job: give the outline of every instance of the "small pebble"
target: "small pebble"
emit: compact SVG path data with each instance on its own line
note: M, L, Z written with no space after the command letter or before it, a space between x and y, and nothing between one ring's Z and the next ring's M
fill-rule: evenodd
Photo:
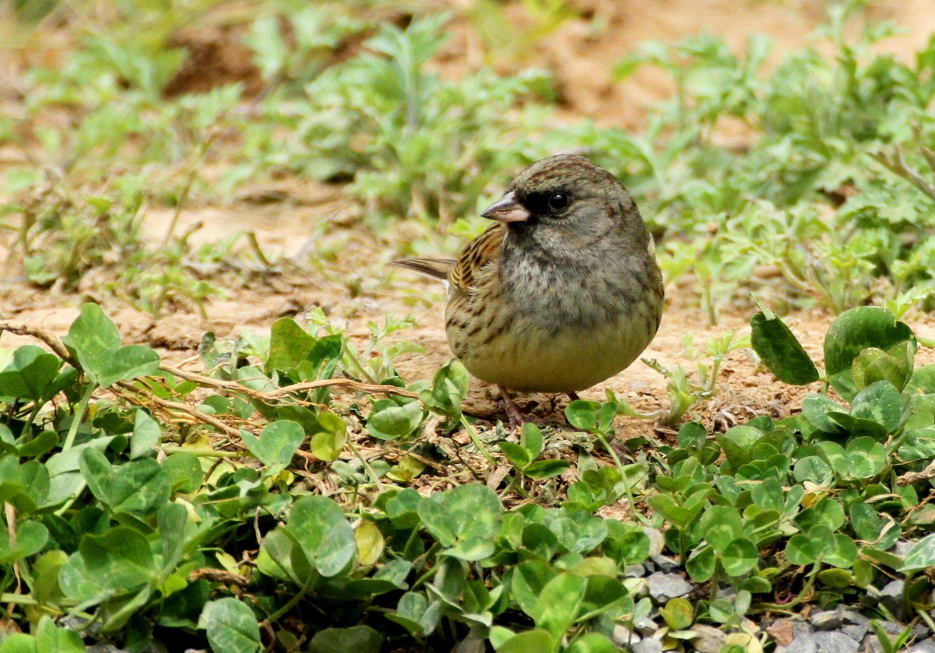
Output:
M638 643L642 640L641 636L623 624L618 624L614 627L613 636L613 641L616 646L630 647Z
M678 574L670 573L655 572L646 579L648 584L650 596L658 605L671 599L688 595L694 587Z
M654 555L651 559L658 570L667 573L675 572L680 566L678 562L672 557L661 555Z
M664 543L664 536L660 530L646 526L642 529L649 539L650 546L649 549L649 553L650 557L660 555L663 549Z
M859 649L859 643L855 641L846 635L840 632L817 632L812 635L817 646L818 653L857 653Z
M843 625L844 619L843 615L837 610L830 610L826 611L817 611L813 613L809 619L809 623L817 630L824 631L838 629Z
M691 642L692 646L700 653L718 653L726 643L727 635L720 630L711 626L703 624L696 624L690 629L698 635Z
M624 576L630 578L641 577L645 575L646 571L643 565L639 564L635 564L631 565L627 565L624 571Z
M880 603L895 616L900 617L902 605L902 596L905 584L903 580L893 580L883 587L880 593Z
M663 650L661 641L657 639L644 639L632 647L632 653L662 653Z

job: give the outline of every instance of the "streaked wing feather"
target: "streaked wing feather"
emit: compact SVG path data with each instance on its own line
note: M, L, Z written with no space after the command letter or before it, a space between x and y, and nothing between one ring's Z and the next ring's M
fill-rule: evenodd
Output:
M463 292L470 293L475 286L480 272L486 265L499 257L506 229L503 224L496 224L465 246L460 253L457 261L450 273L450 280L453 285Z

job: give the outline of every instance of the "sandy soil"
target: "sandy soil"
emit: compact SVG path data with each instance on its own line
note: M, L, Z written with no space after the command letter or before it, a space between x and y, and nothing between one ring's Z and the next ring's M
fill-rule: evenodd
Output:
M204 320L192 306L157 320L113 299L104 305L128 341L147 343L162 349L170 360L197 367L193 352L204 331L213 330L222 338L248 330L264 332L277 317L301 315L309 306L320 306L337 321L346 321L349 336L360 343L367 337L366 323L387 313L416 315L417 326L393 336L421 344L426 353L402 358L399 366L407 380L428 379L451 356L443 335L443 298L440 286L372 266L373 261L390 261L406 231L405 224L378 236L360 227L339 188L296 179L245 187L238 201L228 206L190 204L182 214L180 230L201 223L195 238L210 241L245 230L254 231L268 257L296 263L277 275L247 275L227 298L210 300ZM823 2L812 0L780 2L708 0L659 0L652 2L609 0L575 0L571 4L581 18L568 20L525 54L521 64L547 66L556 72L563 102L560 118L568 122L589 116L602 124L639 130L649 106L672 91L666 79L648 68L619 84L610 77L611 66L644 40L676 41L701 29L725 35L732 46L741 49L749 31L766 32L776 40L778 53L801 45L821 16ZM792 388L778 383L745 351L738 351L723 365L716 395L689 414L721 429L766 411L780 417L795 409L809 388ZM644 355L670 368L695 366L683 353L682 340L689 333L698 345L728 329L747 331L750 314L722 315L719 325L708 327L691 288L669 287L669 302L660 333ZM23 282L14 258L5 267L0 295L1 317L14 322L39 325L64 334L86 297L96 297L92 286L82 295L65 295L37 289ZM241 79L255 91L255 77L236 44L237 34L211 29L177 37L196 54L191 65L204 66L203 75L218 80ZM869 20L893 19L908 30L904 36L887 41L886 48L906 58L935 32L935 15L928 0L880 0L868 12ZM664 378L639 362L619 376L582 394L584 398L601 399L606 386L642 412L667 408ZM452 38L437 64L446 74L455 75L483 64L479 35L461 18L452 24ZM815 359L821 359L821 340L832 317L822 311L792 315L787 320ZM48 52L28 52L0 72L0 79L11 80L29 64L55 58ZM172 211L153 207L147 213L146 233L154 242L162 236ZM474 410L496 417L497 409L488 389L475 383L469 401ZM917 333L935 337L935 322L923 315L908 320ZM652 421L628 420L624 428L628 434L652 434ZM188 67L172 92L201 88ZM305 252L313 238L317 247L333 253L328 258L310 262ZM504 4L506 19L524 21L520 2ZM0 166L16 164L21 155L8 149L0 153ZM10 349L27 341L4 332L0 345ZM561 419L558 413L543 414L548 398L531 397L541 405L537 414L546 419ZM456 11L466 9L471 0L448 0ZM0 102L13 102L15 83ZM933 362L935 355L920 351L920 361ZM274 193L282 202L258 202ZM602 27L596 31L590 18L599 16Z

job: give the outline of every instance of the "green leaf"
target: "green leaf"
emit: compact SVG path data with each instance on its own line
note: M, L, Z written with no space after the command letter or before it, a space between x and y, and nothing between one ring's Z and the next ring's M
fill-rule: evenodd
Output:
M108 387L117 381L134 379L140 376L151 375L157 371L160 360L158 354L150 348L143 345L130 345L121 347L119 333L114 325L97 304L87 303L82 306L80 315L71 326L63 341L77 360L83 371L100 387Z
M409 436L421 425L423 417L423 408L419 401L413 399L401 404L392 399L382 399L374 402L366 426L369 434L381 440L387 440Z
M737 538L728 544L721 553L719 557L722 565L726 573L730 576L738 578L755 568L759 560L757 548L749 539L743 538Z
M527 450L520 445L505 441L497 444L512 465L521 471L532 461Z
M575 621L582 603L587 583L586 579L575 575L563 573L558 575L547 583L538 598L532 617L538 627L542 627L549 631L555 639L560 639Z
M574 428L591 433L608 434L612 428L613 420L617 413L616 406L612 401L602 404L593 401L577 400L568 404L565 412L567 420Z
M531 616L536 613L539 598L545 585L559 573L543 561L528 561L519 564L514 569L512 576L511 587L512 593L520 607L525 613Z
M329 628L316 633L309 644L308 649L309 653L333 653L342 651L358 653L379 653L382 647L383 639L381 635L371 627L363 625L359 625L348 628Z
M695 550L694 554L689 557L685 563L685 568L692 580L699 582L707 582L714 575L717 559L714 549L710 545L705 545L700 548Z
M357 546L352 528L338 504L329 498L320 496L304 496L294 503L284 530L298 544L308 560L322 576L333 577L343 572L357 558Z
M522 447L528 452L529 460L534 460L541 454L543 447L543 439L538 426L530 422L526 422L522 427L520 442Z
M780 318L771 313L759 312L751 320L751 344L764 363L777 378L785 383L796 385L804 385L819 380L818 370L802 346L791 331Z
M570 462L563 460L543 460L534 462L529 465L523 470L525 475L532 479L539 480L556 476L565 472L570 466Z
M217 652L234 653L255 653L261 649L262 645L257 619L252 610L242 601L232 598L223 598L206 604L199 619L198 627L206 629L209 643L212 649Z
M928 535L915 543L906 554L904 562L899 571L904 572L918 571L928 569L935 567L935 533Z
M850 506L849 512L852 526L858 538L864 541L871 546L884 550L888 549L893 546L901 533L901 528L894 520L881 517L871 506L863 502L856 502Z
M917 346L913 340L907 340L891 348L892 354L876 348L865 348L854 360L852 364L852 374L856 387L863 388L877 382L884 381L892 384L899 392L905 387L912 373L914 357Z
M135 590L158 578L158 571L149 544L144 536L134 529L122 526L118 526L99 535L92 533L85 534L82 538L79 547L80 556L88 577L92 579L98 587L117 593Z
M852 403L850 414L856 418L872 420L883 426L887 433L894 433L899 427L902 420L902 402L899 391L893 384L885 380L875 382L866 387L857 394Z
M82 451L79 463L82 475L94 495L110 508L114 513L131 512L150 513L168 500L170 489L168 476L157 462L150 458L142 458L125 464L116 468L110 464L105 455L96 449L88 447Z
M816 553L813 549L811 540L803 534L795 534L790 538L785 547L786 557L791 564L802 566L813 564L817 559Z
M303 329L291 318L281 318L272 325L270 332L269 354L266 364L267 373L277 369L292 376L300 364L308 360L308 356L315 347L317 340Z
M162 436L162 432L158 423L144 409L138 409L136 412L132 437L130 443L131 450L130 455L131 459L152 455L154 447L158 445Z
M436 373L431 390L427 390L420 393L420 398L427 408L450 419L460 418L462 402L467 393L470 378L466 369L457 359L453 359Z
M43 524L32 521L18 523L16 530L15 547L10 545L9 530L5 527L0 535L0 564L7 565L37 553L44 547L49 537L48 529Z
M741 515L735 510L724 506L711 506L703 515L700 523L706 540L716 551L720 552L736 538L742 534L743 522Z
M582 635L574 640L569 647L565 649L565 653L615 653L620 650L615 644L604 635L596 632L590 632ZM529 650L543 651L546 649L530 649Z
M493 553L494 547L493 541L499 532L503 508L496 494L484 485L470 484L456 487L423 499L418 506L418 513L427 529L446 549L444 554L471 561L483 559Z
M37 652L42 653L83 653L86 649L78 632L64 628L57 627L50 617L44 615L41 619L36 630L36 636Z
M841 533L837 533L833 535L832 544L822 557L822 561L840 568L850 568L856 560L858 551L855 543L851 538Z
M827 434L839 434L845 432L845 429L829 417L829 413L846 413L844 408L825 395L815 393L811 393L803 400L802 407L802 412L806 419L815 427Z
M346 443L346 423L337 415L328 411L322 411L317 416L318 428L322 429L311 437L310 448L312 452L320 460L331 462L337 460Z
M886 467L887 463L886 450L882 444L869 437L859 437L848 442L845 452L845 460L848 478L857 480L868 479L880 474Z
M536 629L520 633L505 641L501 646L496 649L497 653L546 653L555 650L555 646L553 637L548 631L541 629Z
M889 310L873 307L858 307L844 312L832 323L825 336L824 347L826 372L832 385L846 400L851 400L859 389L855 387L852 371L852 363L863 350L871 347L886 351L905 341L913 338L913 334L907 325L897 321L894 315Z
M658 610L671 630L683 630L688 628L692 625L694 617L694 610L691 602L684 598L674 598L667 601L666 605Z
M13 363L4 371L0 373L0 396L38 401L45 401L47 390L54 382L62 365L62 361L58 357L47 353L39 347L27 345L18 348L14 354Z
M292 458L305 438L305 433L302 427L296 422L289 420L279 420L267 424L258 437L245 430L241 430L242 437L249 451L266 466L273 467L280 466L284 468L291 462Z

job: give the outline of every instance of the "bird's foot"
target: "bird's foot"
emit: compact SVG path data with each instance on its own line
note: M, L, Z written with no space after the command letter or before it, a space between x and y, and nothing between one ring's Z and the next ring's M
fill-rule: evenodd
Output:
M523 413L516 403L513 401L508 392L504 387L498 385L497 387L504 403L504 407L507 414L510 429L515 430L521 427L527 421Z

